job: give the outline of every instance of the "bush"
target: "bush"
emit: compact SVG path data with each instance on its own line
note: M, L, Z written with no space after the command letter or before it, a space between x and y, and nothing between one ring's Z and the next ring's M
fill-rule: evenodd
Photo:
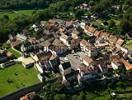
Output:
M5 43L1 46L4 48L8 49L12 46L8 43Z

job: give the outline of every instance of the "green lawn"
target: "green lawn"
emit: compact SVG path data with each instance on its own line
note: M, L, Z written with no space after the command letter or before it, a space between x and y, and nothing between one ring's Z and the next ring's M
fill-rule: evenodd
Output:
M37 83L39 83L39 79L37 77L37 72L38 74L37 70L33 69L35 68L26 69L21 65L19 64L14 65L9 67L10 68L0 69L0 96L3 96L9 93L14 92L19 89L33 85Z
M22 55L18 52L17 52L11 48L9 48L8 51L9 51L14 55L16 56L14 57L18 57L17 58L21 56Z
M132 50L132 40L127 40L125 44L123 45L126 47L130 50Z
M16 16L23 15L32 15L32 12L35 10L20 10L16 11L4 11L0 12L0 17L2 17L4 15L8 15L11 20L15 18Z
M0 10L0 18L4 16L2 15L8 15L10 20L12 20L18 16L23 15L31 16L32 15L34 11L43 11L43 9L36 10L32 9L34 10L30 9L32 10L19 10L15 11L11 10L13 11L8 11Z

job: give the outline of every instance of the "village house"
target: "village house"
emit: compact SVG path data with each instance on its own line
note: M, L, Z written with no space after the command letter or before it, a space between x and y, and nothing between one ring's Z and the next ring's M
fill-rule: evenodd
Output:
M100 34L100 38L101 37L106 40L109 40L109 36L112 34L107 32L102 31Z
M41 27L44 27L45 26L47 22L45 21L41 21L40 24Z
M53 41L54 41L54 38L50 38L50 39L44 41L39 44L44 48L44 51L48 51L49 47L51 46Z
M65 24L66 29L72 28L73 26L73 21L66 21Z
M38 44L34 43L36 44L30 44L28 41L28 43L21 45L21 51L22 51L24 56L27 57L31 55L29 54L35 54L39 52L42 52L44 49L41 45L37 43Z
M111 65L114 70L117 70L121 65L122 67L122 63L120 59L119 55L111 55Z
M84 82L92 81L97 79L101 79L102 77L102 75L99 75L99 73L97 71L94 67L89 67L83 66L85 67L80 67L80 69L78 69L78 73L77 78L79 86L80 85Z
M35 92L31 92L29 93L24 96L20 97L20 100L34 100L36 97L36 93Z
M72 39L78 39L79 38L77 33L76 32L72 32L71 35Z
M110 35L109 39L109 43L112 45L116 45L115 44L117 40L117 37L114 35Z
M94 36L98 37L96 38L100 37L100 35L101 31L96 30L94 34Z
M5 51L7 50L1 49L0 50L0 63L2 63L8 60L9 60L9 59L12 55L12 53Z
M77 81L77 72L72 70L71 73L68 74L63 77L62 83L66 85L67 85L68 82L69 85L72 81L73 82ZM65 83L65 82L66 82L66 83Z
M57 69L56 67L57 67L59 63L58 58L55 54L50 51L45 52L39 53L35 55L32 55L33 59L38 63L35 64L37 68L40 73L44 73L44 71L53 71Z
M75 51L75 52L80 50L80 39L72 39L71 42L71 49Z
M70 38L66 35L64 34L60 36L60 40L67 46L70 47L70 42L69 44L70 40Z
M10 42L12 48L16 48L20 46L22 43L20 40L14 40Z
M15 48L19 47L22 43L22 42L26 40L28 38L26 36L21 34L16 34L18 35L14 36L10 34L9 37L9 41L11 45L11 47Z
M63 84L67 85L71 83L69 82L72 82L76 80L76 75L77 75L76 71L73 70L69 61L64 61L66 62L62 62L59 66L59 69L62 76L62 84Z
M119 48L123 45L124 41L122 38L118 38L118 39L115 44L116 47Z
M82 62L84 65L89 67L90 66L93 64L93 59L89 57L86 56L82 58Z
M38 26L35 24L34 23L31 27L31 29L33 29L36 33L39 29Z
M65 53L68 49L68 47L62 43L63 42L58 39L55 39L52 43L50 47L51 50L55 51L57 55L61 55Z
M79 8L85 10L90 10L90 8L91 8L89 4L85 3L84 3L80 5Z
M107 39L106 41L103 37L99 37L98 39L97 37L95 44L94 44L96 48L103 48L109 46L109 43Z
M17 34L16 36L17 40L23 41L22 42L27 40L27 37L25 35L21 34Z
M128 70L132 70L132 64L127 61L128 60L121 59L121 60L123 63L127 71Z
M71 73L72 70L70 62L64 62L60 64L59 67L60 73L63 75L61 76L65 75L64 76L70 73Z
M82 23L81 21L80 26L84 31L85 29L85 25L86 25L83 21Z
M80 44L81 50L85 52L89 57L97 56L98 53L96 48L94 47L95 46L91 44L85 40L81 40L83 41L80 41Z
M88 36L93 36L95 31L97 30L94 28L94 27L86 25L84 31Z

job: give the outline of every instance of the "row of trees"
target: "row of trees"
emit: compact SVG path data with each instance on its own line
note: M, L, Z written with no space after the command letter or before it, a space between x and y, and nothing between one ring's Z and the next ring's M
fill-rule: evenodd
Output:
M51 2L54 2L54 0L1 0L0 3L0 9L18 9L16 10L21 9L29 9L40 8L44 8L48 6Z
M41 99L48 100L91 100L101 95L98 94L100 93L98 92L102 92L101 93L103 96L104 94L103 90L100 89L100 91L97 91L98 90L94 89L96 86L92 88L91 86L91 89L88 91L82 91L75 93L77 94L72 93L65 93L66 87L62 85L61 80L56 80L58 81L47 83L45 81L46 85L45 83L44 87L42 91L40 91L39 96L43 98ZM71 88L71 91L74 91L74 89L72 90ZM70 90L68 91L70 92Z
M20 16L17 16L14 20L10 20L8 16L6 15L5 15L1 18L0 19L0 42L3 42L7 40L8 39L8 35L11 33L15 33L20 31L25 27L31 23L32 23L32 17L24 15Z

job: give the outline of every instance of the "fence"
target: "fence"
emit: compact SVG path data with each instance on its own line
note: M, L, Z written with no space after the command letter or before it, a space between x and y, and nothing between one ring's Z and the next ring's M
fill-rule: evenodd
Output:
M13 93L11 93L5 96L1 97L0 96L0 100L19 100L20 97L25 95L26 94L30 92L35 91L35 92L40 91L40 88L41 90L43 86L42 83L37 83L37 84L30 86L26 88L21 89Z

